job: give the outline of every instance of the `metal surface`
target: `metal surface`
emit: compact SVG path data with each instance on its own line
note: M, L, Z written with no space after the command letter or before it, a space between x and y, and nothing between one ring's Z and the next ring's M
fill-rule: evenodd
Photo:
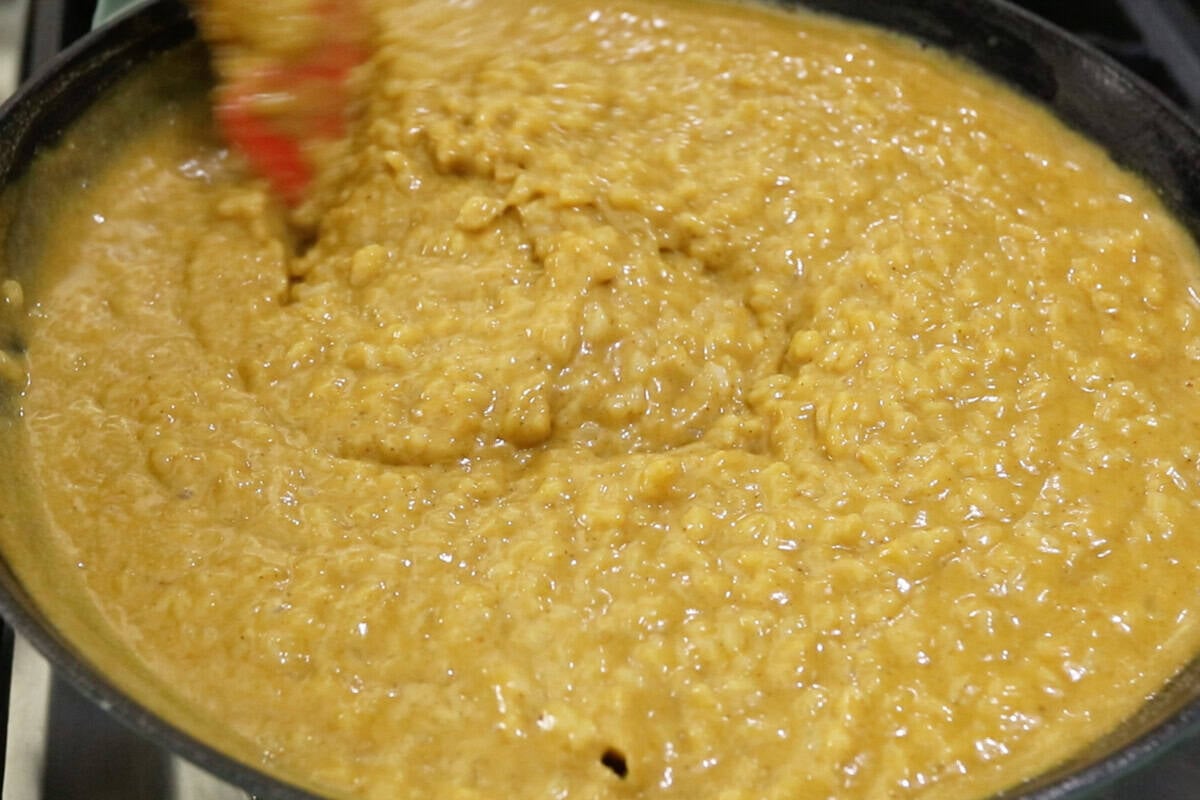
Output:
M95 6L94 0L31 0L29 30L36 34L26 38L22 59L22 74L28 76L35 74L68 46L89 31L91 14Z
M41 782L44 771L51 676L44 659L25 640L19 640L14 650L12 664L13 684L22 687L21 693L13 695L8 717L3 794L4 800L38 800L42 797Z
M23 35L29 0L0 0L0 99L8 96L17 86L21 76L20 65L23 46Z
M8 719L8 744L5 756L6 769L2 792L2 800L248 800L248 795L159 747L151 740L117 722L102 709L53 677L49 665L29 643L18 639L13 660L14 683L24 690L15 696Z
M1200 19L1195 8L1182 0L1118 0L1119 4L1141 33L1150 48L1161 54L1166 67L1192 106L1200 108Z

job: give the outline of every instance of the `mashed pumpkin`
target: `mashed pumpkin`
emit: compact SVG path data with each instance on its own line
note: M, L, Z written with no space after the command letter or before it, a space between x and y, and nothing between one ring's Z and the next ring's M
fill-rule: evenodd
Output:
M381 46L362 72L363 117L292 219L207 135L174 110L125 150L62 217L41 269L53 278L26 309L28 385L20 401L65 580L81 582L110 626L158 678L249 743L240 757L334 795L373 798L876 798L985 796L1051 766L1127 717L1200 649L1200 550L1195 539L1200 423L1197 252L1147 188L1035 106L948 58L886 34L820 17L703 2L411 0L376 8Z

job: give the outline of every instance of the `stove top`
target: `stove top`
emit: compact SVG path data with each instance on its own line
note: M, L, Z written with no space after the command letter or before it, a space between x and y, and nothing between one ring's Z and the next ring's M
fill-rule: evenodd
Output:
M0 713L7 713L8 727L0 726L2 800L249 800L247 794L223 783L129 731L54 675L39 655L4 626L0 630ZM1018 4L1083 38L1152 83L1184 110L1200 119L1200 4L1195 0L1018 0ZM1094 795L1095 800L1200 800L1200 741L1199 737L1178 747L1152 765ZM90 29L97 0L30 0L21 74L30 75L55 54Z

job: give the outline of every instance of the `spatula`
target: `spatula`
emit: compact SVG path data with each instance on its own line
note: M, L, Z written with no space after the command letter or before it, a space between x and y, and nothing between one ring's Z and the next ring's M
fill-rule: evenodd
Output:
M287 204L294 206L303 202L313 177L312 147L317 143L343 135L350 97L347 81L352 70L367 58L368 23L364 0L274 0L270 3L251 4L238 0L197 0L199 27L213 51L218 83L215 95L215 111L221 131L230 144Z

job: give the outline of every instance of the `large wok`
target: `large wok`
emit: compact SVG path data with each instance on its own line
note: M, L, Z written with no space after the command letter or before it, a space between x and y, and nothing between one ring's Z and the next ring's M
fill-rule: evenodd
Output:
M69 187L83 181L108 150L160 104L180 95L207 91L204 48L194 43L195 29L181 0L158 0L101 28L66 52L0 109L0 239L0 275L31 280L40 241L51 235L52 207ZM1051 107L1061 118L1107 148L1118 162L1146 177L1193 235L1200 239L1200 130L1152 89L1103 56L1030 15L999 0L805 0L809 6L880 24L958 53ZM188 710L127 654L115 652L86 608L49 619L7 560L0 560L0 613L43 653L61 676L133 729L260 797L309 798L311 794L222 753L220 724L190 716ZM1200 653L1187 669L1128 721L1069 760L1003 795L1043 799L1087 796L1200 731ZM21 466L25 463L16 396L0 386L0 527L19 534L34 552L46 524ZM122 101L103 113L86 113L103 91L124 81L137 67L166 53L173 54L136 80ZM88 147L51 148L73 127ZM21 343L14 330L0 330L0 346L19 351Z

